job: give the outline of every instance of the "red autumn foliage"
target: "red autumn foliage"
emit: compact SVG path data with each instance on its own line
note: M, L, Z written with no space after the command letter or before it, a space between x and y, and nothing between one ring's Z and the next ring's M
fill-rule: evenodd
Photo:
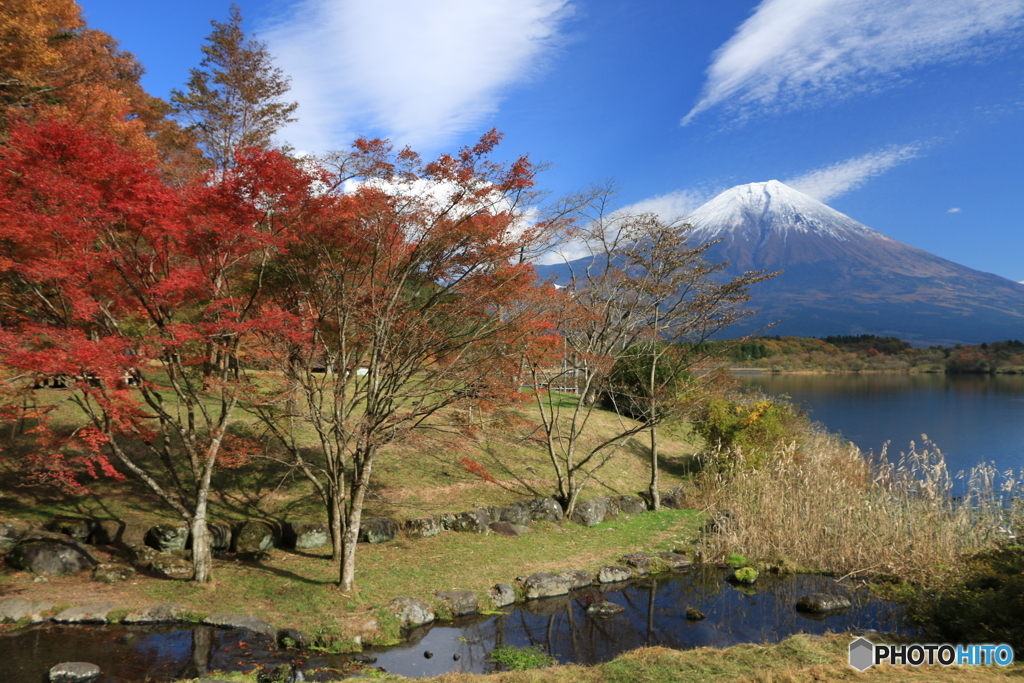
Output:
M492 483L497 483L497 481L489 472L485 466L473 459L468 457L462 457L459 461L459 463L467 472L478 476L485 481Z

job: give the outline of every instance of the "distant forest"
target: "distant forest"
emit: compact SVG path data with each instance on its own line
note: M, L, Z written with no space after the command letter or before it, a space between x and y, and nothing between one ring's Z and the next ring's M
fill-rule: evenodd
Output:
M704 351L724 360L734 367L763 369L773 371L828 371L832 372L893 371L944 373L983 373L1024 374L1024 341L1010 340L967 346L958 344L952 347L933 346L925 348L914 348L911 344L896 337L882 337L867 334L808 338L784 336L759 337L739 342L722 341L708 344Z

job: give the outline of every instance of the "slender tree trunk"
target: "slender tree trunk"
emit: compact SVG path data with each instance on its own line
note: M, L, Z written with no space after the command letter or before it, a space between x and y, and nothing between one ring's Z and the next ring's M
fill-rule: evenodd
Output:
M353 459L354 467L350 496L343 534L342 555L339 570L339 587L344 591L351 591L354 585L354 578L356 558L356 551L360 527L362 510L372 468L372 463L376 448L370 445L361 455L357 453Z
M365 487L361 484L353 485L352 495L343 536L341 560L339 571L339 587L344 591L351 591L353 587L356 559L356 552L361 519L361 515L365 492Z
M649 490L652 510L656 511L660 509L660 494L658 490L659 482L659 463L658 450L657 427L653 425L650 430L650 466L651 474Z
M337 486L329 483L328 492L327 510L332 546L332 561L336 564L341 564L342 560L343 534L344 524L343 525L342 493Z
M201 496L191 522L192 544L192 559L194 571L194 581L202 583L210 582L212 573L212 554L210 544L210 536L207 524L207 503L206 496Z

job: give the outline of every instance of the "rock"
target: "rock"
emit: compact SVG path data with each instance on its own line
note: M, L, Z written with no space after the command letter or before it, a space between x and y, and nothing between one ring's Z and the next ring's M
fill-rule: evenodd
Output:
M489 505L481 508L487 516L488 524L490 524L501 521L501 508L497 506Z
M148 568L154 559L160 555L159 550L146 545L134 545L128 547L126 554L129 561L133 566L137 567Z
M440 533L441 529L440 521L432 517L421 518L406 520L403 526L404 532L408 538L415 539L426 538L436 536Z
M160 554L155 557L149 565L149 569L159 577L172 580L191 580L194 576L194 566L191 560L185 556L186 551L180 551L180 554Z
M632 573L629 568L620 566L605 566L600 569L598 576L598 581L602 584L626 581L632 578Z
M660 558L669 565L669 569L675 571L689 567L693 564L687 557L679 553L673 552L660 552L655 555Z
M734 583L750 585L754 583L758 577L758 571L753 567L742 567L734 570L727 578L727 580Z
M601 498L595 498L590 500L578 502L572 514L571 521L586 527L591 527L603 522L606 514L607 508L605 499Z
M455 617L478 613L479 609L477 596L475 592L469 591L465 591L448 590L435 592L435 597L450 608L452 615Z
M570 584L570 590L574 590L591 586L593 583L593 577L589 572L582 570L568 570L560 572L559 576L566 579Z
M261 671L257 673L256 678L257 683L297 683L306 680L301 670L292 664L284 663L276 666L267 666Z
M489 524L486 512L482 508L458 513L445 513L440 516L440 523L442 528L450 531L476 533L487 533L489 530Z
M691 607L686 607L685 618L691 621L697 621L705 619L706 615L698 609Z
M71 517L56 517L49 521L44 527L45 530L52 532L66 535L82 543L89 543L97 526L95 521L87 518Z
M224 553L229 552L232 546L232 531L230 526L226 524L214 523L207 526L211 551L214 556L219 556Z
M526 504L530 514L531 521L545 521L557 523L562 523L564 519L564 513L560 505L552 498L538 498L527 502Z
M505 507L499 508L499 521L506 522L516 525L528 526L532 520L529 505L524 502L517 502Z
M74 573L94 567L99 563L87 548L81 543L65 535L43 532L33 532L18 541L5 557L7 564L15 569L28 571L37 574L60 576Z
M684 486L680 485L670 489L661 495L661 505L665 508L678 510L687 509L686 492Z
M152 526L151 522L136 518L128 518L123 520L117 519L97 520L92 539L92 543L96 545L112 545L122 549L138 545L144 545L146 535Z
M87 623L106 622L108 613L115 608L112 602L100 602L66 609L58 614L52 617L52 621L59 623Z
M133 568L127 565L112 563L102 563L93 568L92 574L92 580L107 583L113 583L127 580L135 576L136 572Z
M604 502L606 510L605 517L606 520L618 517L621 511L621 509L618 496L610 496L601 498Z
M184 550L187 544L189 533L188 524L178 523L176 524L161 524L151 527L147 532L144 539L145 545L154 548L162 553Z
M96 678L100 675L101 671L97 665L85 662L67 662L53 666L49 671L49 680L53 683L82 683Z
M186 610L179 605L172 603L166 602L149 606L142 609L131 612L122 619L122 623L127 624L144 624L171 623L179 621L181 616L185 614Z
M430 605L418 599L405 597L397 597L388 604L388 608L394 615L403 627L413 628L434 621L435 615Z
M358 541L374 544L392 541L396 538L399 532L399 525L396 520L388 518L368 518L362 520L360 524L359 535Z
M527 577L523 582L523 590L525 598L529 600L565 595L569 592L571 585L569 580L561 576L558 576L547 573L535 573Z
M0 600L0 623L9 622L18 622L24 620L34 623L44 621L47 613L54 607L54 603L47 601L32 601L20 598L5 598Z
M621 495L615 497L619 508L620 514L631 515L642 514L648 510L648 506L644 499L639 496L631 495Z
M608 601L602 600L588 606L586 612L588 616L604 618L610 617L625 611L624 607Z
M815 614L819 614L838 611L847 609L851 607L851 602L847 598L843 596L818 593L813 593L801 597L796 604L797 611Z
M0 555L5 553L32 530L28 523L17 520L0 520Z
M707 533L723 533L729 530L734 523L733 515L730 510L719 510L713 514L709 520L705 523L704 530Z
M496 533L512 537L517 537L531 531L530 527L502 521L494 522L489 525L490 530Z
M144 535L143 544L162 553L168 553L183 550L187 548L190 532L189 526L184 523L166 523L149 527Z
M494 586L490 589L488 594L495 608L501 608L515 603L516 596L515 591L513 587L507 584L500 583Z
M313 639L308 633L294 628L285 628L277 631L277 642L280 647L293 647L302 649L306 649L313 644Z
M631 553L620 558L620 562L629 567L633 568L637 576L644 576L650 574L653 569L654 557L645 553Z
M263 520L246 520L238 529L234 541L235 552L267 551L278 546L280 535L274 527Z
M330 530L327 523L321 522L301 522L291 522L286 525L286 537L289 545L297 550L304 550L321 547L330 543Z
M276 639L277 635L276 629L268 623L258 618L251 615L246 615L219 613L208 616L204 619L202 623L223 628L235 628L246 629L261 634L270 636Z

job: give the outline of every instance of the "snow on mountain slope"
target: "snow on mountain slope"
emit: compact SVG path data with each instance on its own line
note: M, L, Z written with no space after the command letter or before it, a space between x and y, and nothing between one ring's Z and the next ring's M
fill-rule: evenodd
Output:
M694 238L705 242L722 237L730 240L756 238L763 240L772 235L786 238L790 233L809 234L831 238L840 241L863 238L891 240L884 235L831 208L819 201L776 180L771 180L732 187L705 204L686 219L694 228Z

